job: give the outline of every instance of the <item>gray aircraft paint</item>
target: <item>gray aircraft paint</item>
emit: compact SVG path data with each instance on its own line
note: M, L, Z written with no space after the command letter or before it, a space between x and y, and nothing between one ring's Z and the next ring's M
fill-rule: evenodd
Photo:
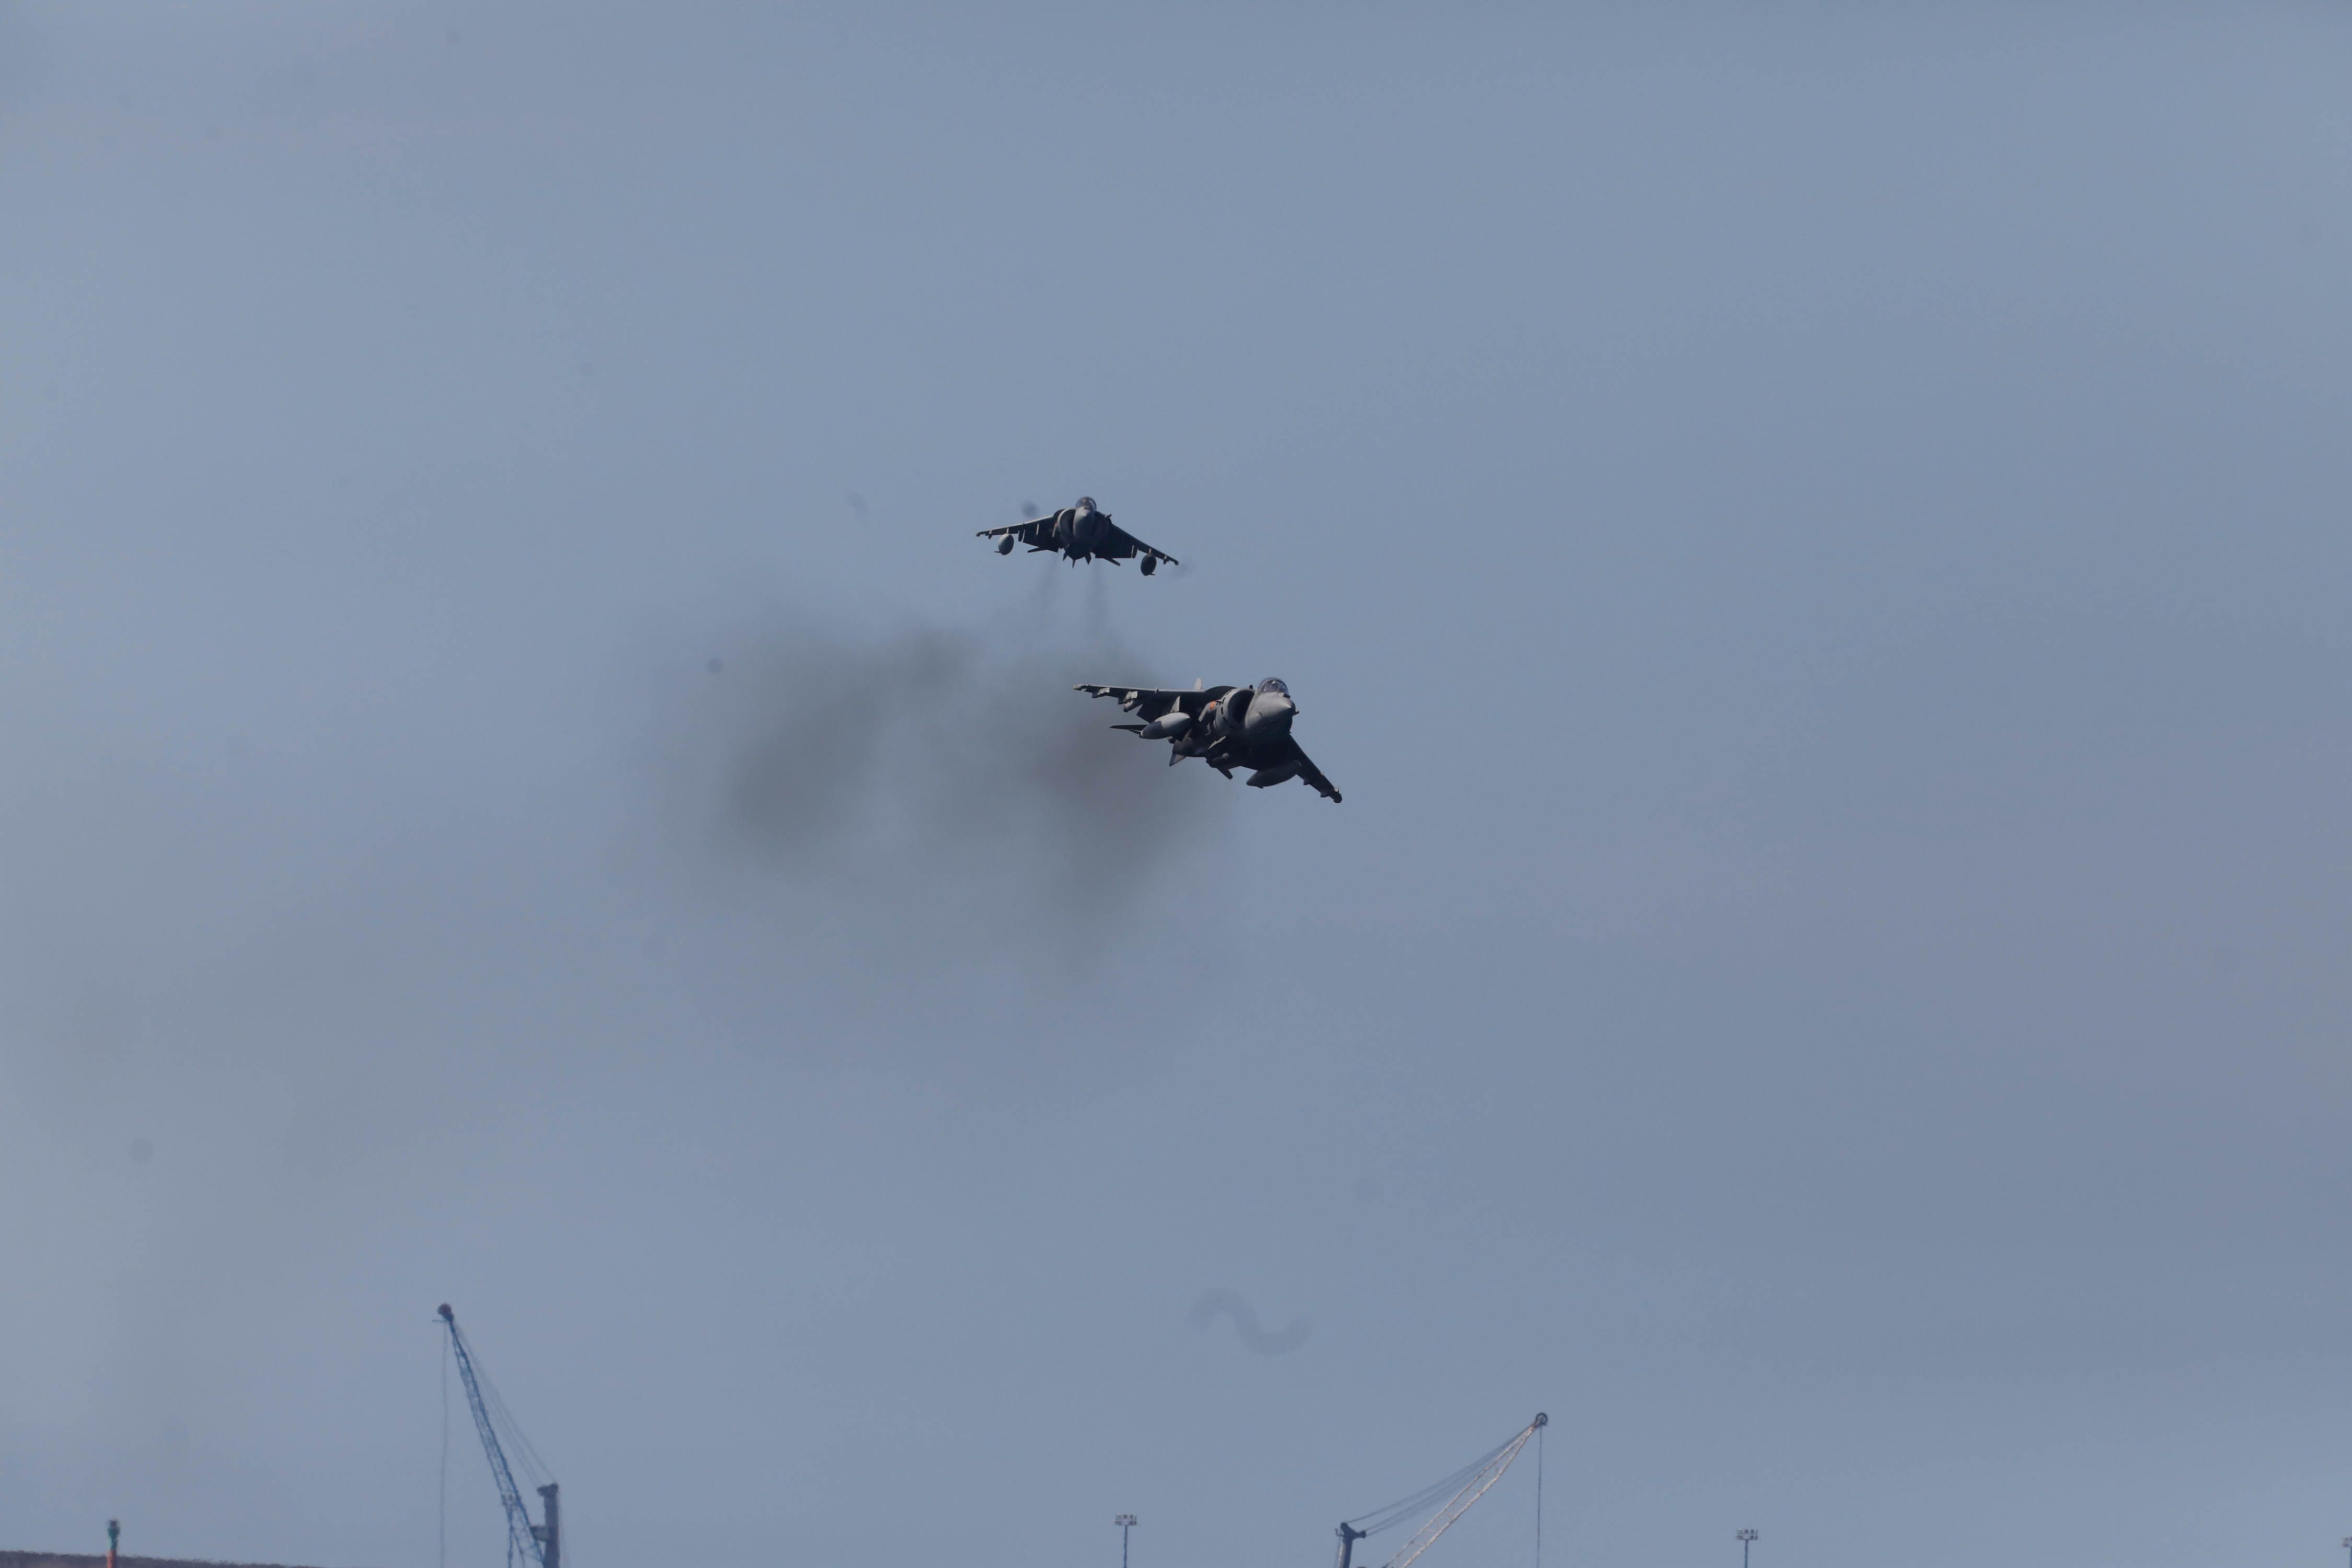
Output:
M1336 804L1342 796L1297 744L1291 732L1297 709L1285 682L1272 677L1255 686L1219 687L1190 690L1083 684L1074 689L1096 697L1108 697L1140 721L1112 726L1147 741L1166 741L1170 747L1170 765L1195 756L1230 779L1236 770L1251 770L1247 784L1265 788L1297 777Z
M1129 559L1139 559L1141 575L1153 575L1159 563L1181 564L1175 557L1145 543L1118 526L1108 513L1097 509L1092 497L1082 497L1070 507L1019 524L979 531L978 537L996 539L998 553L1009 554L1017 544L1026 544L1033 552L1058 553L1073 564L1097 559L1118 564Z

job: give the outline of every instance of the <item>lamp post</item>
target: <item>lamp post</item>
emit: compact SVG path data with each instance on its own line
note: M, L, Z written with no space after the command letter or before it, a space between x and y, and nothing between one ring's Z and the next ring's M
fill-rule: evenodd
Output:
M2348 1568L2352 1568L2352 1535L2342 1539L2340 1544L2347 1552L2347 1561Z
M1748 1568L1749 1549L1753 1542L1759 1539L1759 1532L1751 1528L1743 1528L1737 1531L1736 1537L1742 1545L1742 1561L1743 1568Z
M1128 1568L1129 1546L1129 1532L1139 1521L1136 1516L1129 1513L1120 1513L1114 1518L1114 1524L1122 1530L1121 1568Z

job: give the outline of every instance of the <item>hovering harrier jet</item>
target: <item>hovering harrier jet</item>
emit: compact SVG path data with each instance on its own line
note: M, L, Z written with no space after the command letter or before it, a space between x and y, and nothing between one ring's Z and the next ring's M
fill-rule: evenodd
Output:
M1235 767L1254 770L1245 783L1260 788L1297 778L1336 804L1342 796L1290 737L1296 709L1285 682L1270 677L1254 688L1224 686L1190 690L1147 689L1087 684L1074 688L1093 697L1110 697L1144 722L1115 725L1146 741L1167 740L1171 747L1170 764L1195 755L1230 779Z
M1074 507L1012 526L979 531L978 537L997 539L997 552L1009 555L1016 543L1027 543L1034 552L1063 552L1073 563L1091 558L1117 562L1140 555L1142 575L1152 575L1160 562L1181 565L1173 557L1139 541L1114 523L1110 514L1097 510L1093 498L1081 496Z

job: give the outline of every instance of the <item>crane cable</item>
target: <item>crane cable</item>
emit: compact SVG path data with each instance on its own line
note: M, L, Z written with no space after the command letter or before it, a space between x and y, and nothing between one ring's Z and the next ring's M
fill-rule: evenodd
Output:
M1402 1500L1345 1521L1351 1531L1361 1536L1376 1535L1424 1513L1440 1500L1456 1492L1519 1438L1516 1436L1445 1478Z
M1535 1568L1542 1568L1542 1515L1544 1465L1544 1428L1539 1426L1537 1436L1538 1453L1536 1494L1534 1544L1535 1548Z

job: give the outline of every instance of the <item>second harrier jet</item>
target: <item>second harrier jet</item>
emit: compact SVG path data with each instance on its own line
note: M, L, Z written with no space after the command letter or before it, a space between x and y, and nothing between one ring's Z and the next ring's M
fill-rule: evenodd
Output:
M1015 525L979 531L979 537L997 539L999 554L1009 554L1016 543L1027 543L1034 552L1059 552L1074 563L1091 558L1114 562L1141 556L1141 574L1151 575L1160 562L1181 565L1175 558L1138 540L1115 524L1110 514L1097 510L1092 497L1081 497L1075 506Z
M1336 804L1341 793L1324 776L1290 735L1296 707L1283 680L1269 678L1254 688L1226 686L1184 690L1085 684L1074 688L1091 696L1117 698L1121 708L1145 722L1116 725L1145 740L1166 740L1171 744L1171 763L1196 755L1230 779L1235 767L1254 770L1245 783L1261 788L1297 778Z

